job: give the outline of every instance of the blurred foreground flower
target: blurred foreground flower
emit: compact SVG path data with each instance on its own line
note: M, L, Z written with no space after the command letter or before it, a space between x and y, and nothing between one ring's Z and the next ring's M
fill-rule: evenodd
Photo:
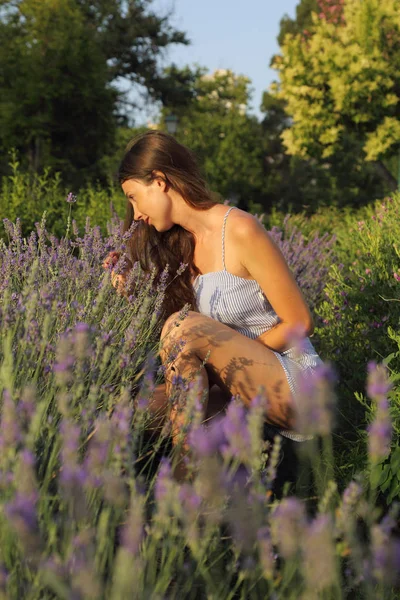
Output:
M336 397L333 388L336 378L333 368L327 363L323 363L305 373L299 373L297 380L299 391L297 406L298 414L297 419L296 430L305 435L316 435L327 436L331 433L334 423L334 411L336 404Z
M369 397L376 401L377 405L376 413L374 421L368 426L368 451L371 462L377 462L389 454L392 437L392 425L389 413L389 403L387 395L391 387L386 368L383 364L378 365L372 360L368 365L368 369L367 392Z
M365 577L369 580L373 577L375 581L388 587L394 586L398 586L400 582L400 539L398 535L393 535L398 526L398 522L399 504L392 506L392 507L387 515L383 518L379 524L374 524L371 528L371 552L370 561L366 561L365 568Z
M315 596L309 595L305 597L312 597L319 598L322 592L333 585L336 579L336 567L335 548L333 538L333 525L331 515L318 515L312 522L307 525L304 537L302 543L304 575L307 587L309 591L315 594Z
M303 538L306 526L306 517L305 506L301 501L294 497L290 497L284 499L277 505L272 514L271 519L271 528L272 540L278 547L281 553L284 558L292 558L299 552L302 538Z

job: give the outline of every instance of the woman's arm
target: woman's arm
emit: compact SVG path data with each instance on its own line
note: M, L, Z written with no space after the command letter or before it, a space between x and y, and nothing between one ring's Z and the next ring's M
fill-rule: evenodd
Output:
M265 332L256 338L256 341L258 341L269 348L280 353L286 350L292 345L291 340L294 336L293 326L287 323L281 322L276 325L276 326ZM304 332L300 337L306 337L312 334L312 328L307 331L305 329ZM300 330L296 330L296 337L300 335Z
M234 236L242 264L250 274L259 284L270 304L280 319L277 325L257 338L262 343L279 353L290 348L290 333L303 331L305 337L313 333L313 323L311 314L300 290L280 250L257 219L249 214L239 216L236 223Z

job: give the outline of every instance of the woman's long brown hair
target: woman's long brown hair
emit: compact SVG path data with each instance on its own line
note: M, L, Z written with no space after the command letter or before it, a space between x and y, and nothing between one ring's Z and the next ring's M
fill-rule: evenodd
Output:
M196 210L202 211L210 208L216 204L201 173L195 155L191 150L177 142L173 136L159 131L150 130L135 137L129 142L119 168L119 180L121 184L130 179L138 180L148 185L155 179L154 171L160 171L164 174L166 182L171 188L180 194L185 202ZM128 244L133 263L139 261L141 267L146 273L151 271L151 262L156 268L156 282L168 263L169 268L166 293L163 304L163 315L165 319L173 313L181 310L186 303L190 304L191 310L196 310L196 302L192 285L192 276L201 273L194 263L195 240L193 234L176 224L168 231L160 232L142 221L135 230ZM128 199L123 229L125 233L133 223L134 217L132 206ZM176 277L176 273L182 262L189 265L180 276Z

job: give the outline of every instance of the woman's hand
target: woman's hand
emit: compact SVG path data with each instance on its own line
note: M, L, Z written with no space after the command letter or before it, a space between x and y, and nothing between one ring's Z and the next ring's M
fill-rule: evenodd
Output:
M118 293L126 296L125 286L128 275L133 265L130 260L126 257L126 267L121 273L117 274L111 268L111 283ZM117 252L113 251L107 256L102 265L104 269L109 269L111 266L115 266L120 258L121 254Z

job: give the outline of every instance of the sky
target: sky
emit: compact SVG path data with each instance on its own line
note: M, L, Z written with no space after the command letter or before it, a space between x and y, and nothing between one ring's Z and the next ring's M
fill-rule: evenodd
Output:
M276 39L279 32L279 23L284 14L295 17L295 9L300 0L154 0L150 7L159 14L165 14L170 7L175 10L170 22L176 29L184 31L191 42L191 46L171 45L161 63L166 66L173 62L180 67L196 63L209 69L210 73L217 69L230 69L236 74L246 75L251 79L253 88L252 113L261 118L260 106L263 92L277 76L277 72L269 68L270 59L279 49ZM156 109L148 109L137 114L137 118L144 123L156 116Z

